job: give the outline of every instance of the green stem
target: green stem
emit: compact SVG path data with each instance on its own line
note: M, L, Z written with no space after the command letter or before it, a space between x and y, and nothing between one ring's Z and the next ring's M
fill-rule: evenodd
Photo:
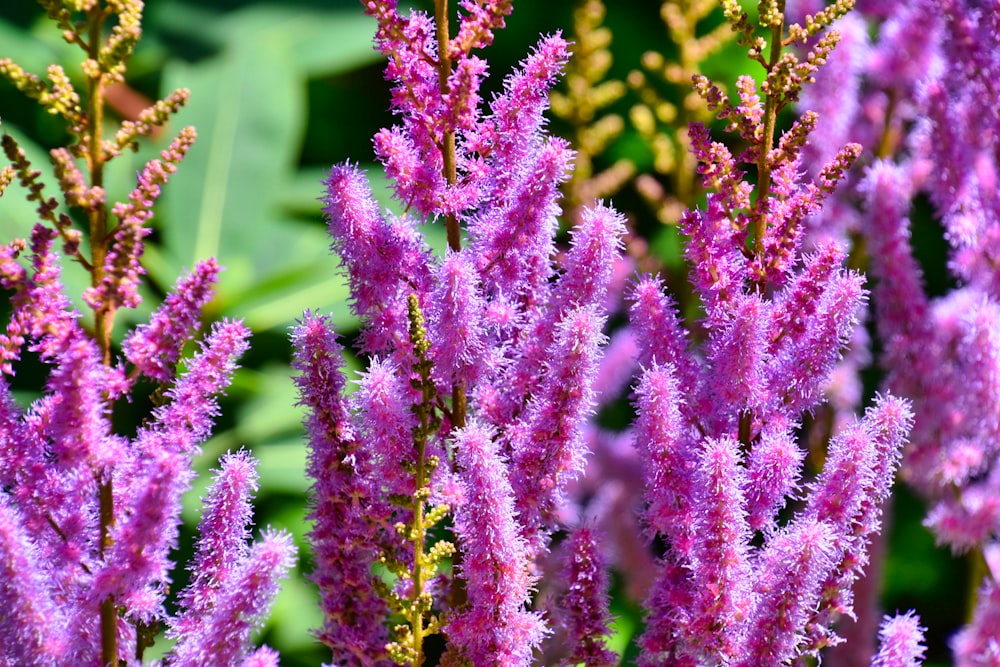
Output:
M438 71L439 91L443 99L449 92L449 79L452 65L450 49L450 35L448 5L447 0L435 0L435 16L438 51ZM445 130L441 148L443 167L443 174L448 185L454 185L457 181L456 136L451 128ZM452 386L452 401L451 424L452 430L466 426L467 404L465 380L459 380ZM445 216L446 231L448 246L453 252L461 251L461 235L458 219L450 214ZM465 602L464 587L457 578L453 584L451 603L454 608ZM461 550L456 550L453 560L455 567L461 562Z
M104 74L99 72L88 80L88 132L85 138L87 159L91 186L103 188L105 160L102 147L104 107ZM104 276L104 267L110 238L106 203L99 202L89 211L89 220L91 247L91 285L98 286ZM117 632L118 613L114 597L109 596L100 603L101 649L102 665L116 665L118 661ZM103 559L111 545L111 531L115 524L112 480L110 474L98 481L99 507L99 554ZM113 327L114 309L103 306L95 310L94 317L95 338L105 365L111 365L111 332ZM104 10L98 2L88 13L88 33L87 52L90 59L97 62L101 45L103 24L105 17Z
M450 50L450 43L448 7L448 0L435 0L435 17L438 48L438 70L439 90L443 99L449 92L449 80L452 64ZM444 133L441 149L444 175L448 186L454 185L457 180L456 149L456 137L453 129L447 128ZM457 252L461 250L461 238L458 220L452 215L446 215L446 229L448 245L453 251Z
M758 159L758 184L755 203L755 217L753 234L755 254L759 256L763 253L768 220L768 200L772 182L770 165L768 161L768 154L773 147L780 93L769 89L765 95L765 105L763 117L763 134L760 145ZM781 54L781 43L784 27L784 20L771 27L771 43L768 72L769 74L777 64Z
M981 549L974 549L969 554L969 572L967 601L965 617L965 624L971 623L978 603L978 594L984 580L990 573Z

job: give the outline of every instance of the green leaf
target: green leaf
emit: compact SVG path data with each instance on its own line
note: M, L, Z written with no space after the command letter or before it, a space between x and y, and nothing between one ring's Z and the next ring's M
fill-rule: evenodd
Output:
M333 75L352 70L379 60L382 56L374 49L373 39L377 26L375 19L356 11L331 11L285 5L257 5L229 15L220 23L219 28L229 43L252 42L276 33L293 35L292 50L304 72L311 78Z
M43 78L45 77L46 67L57 60L55 51L35 36L0 18L0 57L9 57L18 65L27 71Z
M216 256L225 264L229 255L246 254L260 244L258 225L269 218L276 195L280 192L294 163L303 129L304 97L294 59L289 54L288 36L276 34L256 43L237 46L215 59L193 67L172 61L164 73L165 88L172 89L186 85L192 91L190 104L177 115L175 123L196 126L200 137L161 199L170 224L164 230L165 243L186 266L205 257Z
M382 56L372 47L377 21L354 10L330 10L283 4L262 4L223 14L185 3L171 3L169 8L155 13L152 19L159 29L184 35L186 39L195 39L215 48L224 49L243 44L253 44L271 39L276 35L289 40L289 53L309 78L329 76L353 70L379 60Z

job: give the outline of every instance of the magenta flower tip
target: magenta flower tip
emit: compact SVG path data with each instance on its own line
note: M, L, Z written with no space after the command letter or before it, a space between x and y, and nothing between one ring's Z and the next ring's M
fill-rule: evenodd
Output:
M920 618L912 610L903 615L885 616L879 630L879 638L880 646L878 652L872 659L871 667L921 667L925 653L924 636L924 629L920 624Z

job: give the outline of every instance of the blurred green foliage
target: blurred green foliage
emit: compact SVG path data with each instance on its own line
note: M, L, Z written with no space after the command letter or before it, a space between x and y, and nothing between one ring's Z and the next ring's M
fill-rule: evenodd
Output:
M202 257L217 256L224 267L218 295L206 316L243 318L256 334L224 406L216 432L199 461L199 480L186 500L185 521L190 527L197 521L200 496L218 457L227 450L248 446L260 460L261 483L256 523L287 528L297 537L302 556L295 576L285 583L263 640L281 651L284 666L318 665L328 654L312 641L308 630L319 625L316 594L303 576L310 568L308 549L304 542L307 482L304 476L305 450L289 361L288 328L306 308L330 313L348 341L357 329L336 258L330 255L321 212L321 177L330 164L348 159L366 166L382 205L393 207L379 169L372 164L371 136L390 122L388 84L383 80L381 59L372 48L373 23L354 0L279 2L148 0L143 36L126 76L130 89L152 101L179 87L191 88L191 100L159 140L115 162L108 178L110 196L122 201L134 185L136 172L184 125L196 125L200 140L165 189L154 218L155 231L144 259L150 277L141 311L121 316L116 334L145 317L181 272ZM962 573L920 525L924 508L904 491L893 518L884 598L887 611L915 607L930 630L931 658L946 664L946 637L961 624L964 588ZM34 2L16 0L0 4L0 52L37 74L53 61L75 74L80 65ZM536 44L539 33L570 32L573 1L520 2L487 54L492 75L485 96L498 89L505 74ZM659 15L658 0L610 3L605 23L612 30L614 62L607 76L624 81L649 49L675 54ZM15 134L36 167L46 171L46 150L66 141L59 122L4 82L0 82L0 110L4 130ZM633 190L628 188L613 197L615 205L631 214L633 228L648 240L663 267L680 265L677 231L660 223ZM918 255L927 262L935 293L947 286L939 231L932 220L917 219ZM28 235L35 211L12 186L0 207L0 240ZM598 170L624 156L648 172L652 155L635 129L627 129L595 163ZM628 640L641 629L641 618L634 606L616 597L616 649L635 657ZM751 66L746 57L727 49L704 68L713 79L730 84ZM68 272L67 280L74 295L84 289L84 272ZM30 367L17 379L17 390L32 395ZM430 224L426 230L437 248L444 248L443 229ZM179 562L190 554L192 532L184 530ZM636 98L627 96L612 110L625 116ZM175 590L185 585L186 573L175 573Z

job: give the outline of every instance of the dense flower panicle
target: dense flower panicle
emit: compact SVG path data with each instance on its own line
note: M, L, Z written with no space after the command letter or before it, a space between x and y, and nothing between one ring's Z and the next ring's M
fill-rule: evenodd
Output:
M592 412L593 400L592 383L596 373L599 348L606 340L601 331L604 321L592 308L578 308L570 311L557 325L555 339L549 349L547 367L536 393L527 404L521 419L509 427L509 448L512 458L512 477L520 520L526 531L526 536L534 549L541 550L544 544L544 528L552 522L552 512L562 499L562 492L567 482L581 473L586 453L582 436L582 422Z
M878 396L860 423L849 425L831 441L830 460L817 480L806 510L807 515L830 524L835 530L832 547L837 566L824 577L822 602L807 629L807 646L812 650L839 643L841 639L828 628L839 615L852 615L854 606L854 585L863 574L869 563L868 545L871 537L880 530L883 507L889 496L890 488L901 457L901 451L914 420L908 403L890 395ZM871 466L870 471L856 470L857 460ZM834 498L837 484L842 485L840 498Z
M414 491L412 476L405 472L408 467L415 465L415 455L412 444L412 433L417 424L416 419L411 409L413 401L412 389L391 361L384 361L374 358L358 382L359 388L352 398L351 405L359 415L358 437L371 456L371 472L374 480L390 494L412 495Z
M681 412L684 400L680 384L670 365L649 367L640 377L636 393L637 419L635 425L635 443L642 461L645 493L647 498L646 522L652 534L662 534L670 540L672 549L682 557L690 552L694 533L693 516L689 510L692 494L695 458L692 454L687 424Z
M783 401L786 411L793 415L812 408L822 401L832 374L851 338L868 295L863 287L863 278L854 272L836 272L828 282L823 294L818 300L815 312L808 317L805 331L799 336L786 336L778 347L769 384Z
M202 308L212 297L220 267L213 258L198 264L192 272L180 279L174 289L154 313L148 324L140 325L126 337L122 344L123 353L130 363L146 376L160 382L168 382L173 379L184 342L190 338L198 324Z
M449 252L438 268L438 286L433 296L430 317L430 337L435 343L431 351L435 376L440 386L450 388L457 381L463 380L473 384L483 375L489 375L492 364L487 356L490 339L487 323L487 303L483 296L478 276L467 251L456 253Z
M750 602L750 531L746 516L747 506L743 491L746 481L740 454L740 443L731 438L707 439L703 444L698 469L695 475L695 531L700 537L692 550L691 571L693 602L690 612L692 616L691 641L706 659L733 659L741 650L743 625Z
M229 580L233 572L247 556L252 514L251 497L258 487L255 463L248 451L241 450L234 454L228 453L221 458L219 468L203 502L204 510L198 529L199 539L196 553L188 568L191 573L191 583L180 595L179 606L184 610L172 624L172 633L181 638L189 631L194 630L206 613L211 610L224 582Z
M860 425L848 422L834 438L822 472L814 480L804 476L805 448L795 441L805 412L821 407L866 303L863 277L845 268L846 250L828 241L805 252L806 219L818 212L862 150L857 144L831 148L825 165L801 179L804 145L819 119L807 112L770 145L774 110L798 95L798 80L781 82L779 70L796 59L786 52L775 66L766 64L755 46L750 55L768 69L768 87L758 90L748 77L737 82L738 102L729 102L718 86L696 76L695 89L748 145L738 156L710 138L706 127L692 126L690 137L704 186L710 190L704 208L686 211L679 228L691 238L684 249L703 314L696 346L686 341L683 324L656 281L641 278L632 294L631 323L642 335L634 433L647 491L644 514L650 535L665 542L659 575L650 592L642 664L699 665L719 660L735 665L780 665L840 641L831 628L838 615L852 614L850 588L867 559L868 540L879 527L879 517L910 422L905 403L885 397ZM746 180L743 164L757 170L756 186ZM816 66L811 60L796 76L809 77ZM791 498L803 501L794 512L785 508Z
M379 546L373 537L378 533L373 521L384 511L370 475L372 467L371 454L357 442L357 431L344 392L346 380L343 374L342 348L326 317L307 313L291 335L295 354L292 366L300 373L296 378L301 404L307 408L305 423L310 445L307 473L313 480L312 506L308 516L313 522L309 537L314 551L315 567L310 577L319 589L324 623L316 636L334 651L334 659L352 665L390 665L384 650L389 637L382 622L388 613L387 603L376 593L369 566L378 556Z
M352 297L352 308L364 324L362 350L372 354L387 354L407 340L406 298L411 290L423 296L430 289L429 251L418 235L410 218L380 214L367 183L358 168L348 165L339 165L332 168L327 181L326 213L334 248L348 272Z
M165 450L144 461L141 467L141 485L136 484L133 488L134 495L128 504L129 514L111 530L114 542L104 567L96 574L92 592L96 602L122 591L129 593L160 583L166 584L171 564L168 553L177 546L181 496L189 487L193 476L187 457L177 451ZM167 592L162 589L158 591L161 602Z
M60 607L52 597L46 581L47 575L36 544L20 524L18 513L5 493L0 493L0 603L5 611L4 621L0 625L0 659L6 663L40 667L65 664L70 642L66 632L69 628Z
M623 218L603 205L584 215L561 262L555 261L559 186L566 178L573 155L565 142L544 133L549 88L568 57L568 44L559 34L543 38L484 110L479 89L488 67L472 50L489 44L511 9L510 0L469 0L459 3L459 29L453 38L427 14L415 10L403 17L395 0L371 0L364 7L379 22L376 43L389 60L385 76L393 82L392 105L400 123L377 134L374 147L398 198L416 218L445 220L450 247L443 257L434 256L418 236L415 219L380 214L359 172L348 164L334 167L327 181L326 213L334 246L348 272L355 312L363 319L358 350L374 357L350 406L335 407L327 397L341 395L343 378L328 360L333 341L304 331L326 328L313 320L299 328L293 340L302 355L296 361L313 449L310 468L317 500L311 537L317 548L316 582L320 585L325 619L320 638L334 649L334 659L349 664L381 664L386 633L380 622L392 606L405 618L388 650L398 657L421 646L423 635L440 631L439 617L450 642L442 664L528 664L545 631L542 617L524 609L530 598L530 579L558 521L565 488L584 469L583 421L591 413L605 303L624 228ZM483 519L470 517L486 500L469 500L485 465L497 485L505 528L495 537L511 544L516 554L484 552ZM438 563L445 542L427 539L425 520L440 521L451 505L458 539L454 572L445 571L422 591L408 591L406 582L418 580L415 569ZM404 584L386 594L386 582L373 582L367 565L381 557L401 571ZM425 593L431 601L420 624L402 601ZM517 561L513 575L493 571L496 558ZM462 450L479 451L480 462L463 463ZM388 606L374 595L376 588L391 600ZM502 591L500 611L490 591ZM443 599L449 589L454 607Z
M463 550L462 573L470 603L468 609L454 614L448 624L447 632L457 651L476 667L495 665L530 666L532 651L542 640L544 626L540 617L526 609L532 586L530 554L515 510L514 495L504 461L500 456L492 431L484 426L472 423L456 435L455 449L465 493L465 502L455 510L455 532Z
M32 230L30 247L32 252L30 273L16 260L26 247L24 240L16 240L3 248L0 254L0 285L15 292L10 300L13 311L5 332L0 338L3 362L2 371L9 375L13 374L12 363L20 358L22 346L30 339L32 344L30 350L38 352L43 361L50 359L64 346L66 338L79 332L78 315L63 291L57 255L53 252L53 242L58 233L38 223Z
M939 22L941 39L936 52L941 60L941 67L935 76L923 78L915 96L927 117L914 136L920 156L934 166L928 170L927 189L940 217L953 250L951 268L960 279L993 295L1000 296L1000 284L995 267L1000 254L1000 197L997 186L1000 163L997 153L1000 142L1000 123L994 113L984 113L983 109L993 109L1000 101L1000 92L994 83L1000 74L1000 62L994 50L976 47L977 40L991 40L998 26L996 10L968 0L951 0L939 8L930 3L920 3L921 9Z
M505 295L519 305L530 307L544 300L544 293L550 273L559 206L555 203L559 193L558 185L566 175L570 159L568 148L562 140L550 139L517 168L515 181L508 186L502 199L469 221L470 246L477 259L477 266L483 277L484 291L491 296Z
M494 167L489 176L484 195L486 199L504 201L505 194L522 174L525 161L533 158L544 140L542 130L546 122L543 113L549 107L548 93L569 57L569 43L557 34L542 39L536 49L521 63L521 67L506 78L503 92L490 103L491 113L486 119L480 135L472 138L473 145L482 144L484 150L489 146L490 159Z
M885 343L883 362L888 368L888 386L894 390L917 399L913 441L903 468L908 480L928 492L947 484L963 484L985 470L996 444L1000 346L995 333L1000 313L994 300L972 285L931 303L924 294L921 275L908 244L908 222L903 209L905 202L894 188L905 187L905 173L897 167L876 164L867 178L869 196L873 271L880 280L875 291L878 331ZM947 494L931 515L932 524L941 528L939 536L960 549L972 545L971 534L957 529L958 525L979 525L978 535L986 535L988 521L963 522L960 515L976 516L978 502L970 498L968 504Z
M996 639L1000 630L1000 588L994 583L995 579L983 583L978 593L978 599L970 623L964 627L952 638L950 643L955 657L955 664L959 667L984 667L995 664L1000 660L1000 647Z
M872 658L871 667L919 667L922 663L925 650L924 643L924 629L920 625L920 618L911 612L891 617L885 616L879 631L880 646L877 654Z
M605 636L609 634L611 617L608 595L608 577L598 535L593 527L582 526L575 529L569 538L569 545L565 550L565 577L570 586L560 601L561 623L567 632L565 642L570 648L569 655L561 661L560 665L575 665L582 663L590 667L612 667L620 662L618 655L606 646Z
M266 646L262 646L247 657L240 663L240 667L279 667L279 656L277 651Z
M170 446L185 449L190 446L184 442L199 443L208 437L214 418L218 413L217 395L228 385L236 368L236 361L248 348L249 329L240 321L224 320L215 324L207 337L199 343L200 349L187 364L187 370L166 393L167 403L154 411L154 429L160 430L168 439ZM179 438L171 443L170 438Z
M610 290L615 271L616 259L623 248L622 238L626 230L624 216L601 203L583 210L577 225L572 231L570 248L564 262L565 269L559 280L554 292L550 311L561 315L572 307L601 304L603 296Z
M730 320L711 332L707 362L714 371L713 385L710 389L713 396L712 404L722 409L722 414L704 414L700 417L704 422L712 424L729 420L736 414L745 411L762 412L769 401L765 384L765 366L769 360L767 354L769 307L755 294L739 294L733 296L733 310Z
M571 247L565 258L565 271L561 274L546 301L530 311L524 332L519 333L517 343L519 357L494 380L497 392L505 398L502 404L493 409L501 416L493 420L498 427L518 414L523 407L524 398L541 392L542 379L562 322L574 308L596 306L602 302L610 287L613 263L620 249L620 238L624 231L624 222L617 213L606 207L599 205L591 209L585 209L578 227L573 230Z
M806 521L791 526L776 533L768 542L757 563L754 585L754 604L749 614L746 652L742 660L735 663L741 667L785 664L797 655L797 649L802 637L801 631L819 602L823 577L834 565L832 528L824 522Z
M48 413L48 430L53 443L51 453L66 470L91 468L103 470L120 458L121 453L114 445L115 441L110 438L111 427L106 414L108 407L102 394L106 384L107 371L100 362L98 350L91 340L75 335L64 340L65 348L54 358L55 364L45 388L51 395L59 397Z
M117 349L115 311L138 306L144 244L157 197L195 140L195 129L186 127L160 156L144 165L127 200L112 206L107 201L107 164L162 124L187 101L187 91L178 91L109 132L106 93L124 81L125 64L140 34L141 1L103 3L87 0L48 10L69 43L87 52L81 68L72 81L61 66L50 65L47 84L6 59L0 60L0 74L67 123L68 145L49 151L62 201L50 196L17 141L5 133L1 144L13 166L0 169L0 190L18 178L38 216L28 244L21 238L0 247L0 286L10 293L9 319L0 341L0 565L0 591L0 662L6 665L139 665L160 624L172 625L166 602L181 517L181 497L194 475L192 463L218 412L217 396L229 384L238 356L246 350L249 330L238 322L222 322L205 338L179 378L176 367L186 344L194 341L201 307L209 300L219 266L209 259L184 278L148 322L138 326ZM200 595L224 580L230 554L212 539L227 541L231 527L242 540L251 509L239 501L227 517L239 525L207 520L201 556L193 566ZM251 628L269 604L275 577L290 565L291 545L287 536L279 539L285 562L273 567L266 556L249 565L252 575L234 586L237 593L256 595L250 603L228 611L238 624ZM81 298L93 313L86 324L66 293L54 244L58 238L66 258L78 263L91 279ZM21 364L30 368L28 388L36 359L47 372L40 396L23 409L13 399L8 381ZM122 401L132 408L147 401L134 393L143 374L158 384L151 413L128 416L141 424L133 437L115 433ZM186 629L180 643L206 628L226 607L184 595ZM237 664L249 653L249 628L238 653L209 652L192 664ZM227 513L216 493L209 514ZM73 90L80 76L85 80L86 97ZM260 652L265 664L276 664L276 655ZM77 219L88 221L87 244Z
M761 431L759 443L748 453L744 491L747 502L747 521L751 530L770 532L776 527L778 513L798 488L806 452L797 445L793 434L798 425L777 418L768 423Z
M261 627L264 616L278 590L278 582L295 563L295 550L290 533L267 531L225 579L219 582L219 589L211 607L203 617L198 627L185 634L172 650L170 664L179 667L194 667L207 664L239 664L251 653L250 634Z
M642 275L632 288L628 299L632 302L629 311L630 322L637 332L639 347L638 361L640 366L647 367L657 363L672 366L685 386L692 386L696 379L696 367L691 363L687 353L688 333L682 323L673 300L665 291L663 282L658 277Z

